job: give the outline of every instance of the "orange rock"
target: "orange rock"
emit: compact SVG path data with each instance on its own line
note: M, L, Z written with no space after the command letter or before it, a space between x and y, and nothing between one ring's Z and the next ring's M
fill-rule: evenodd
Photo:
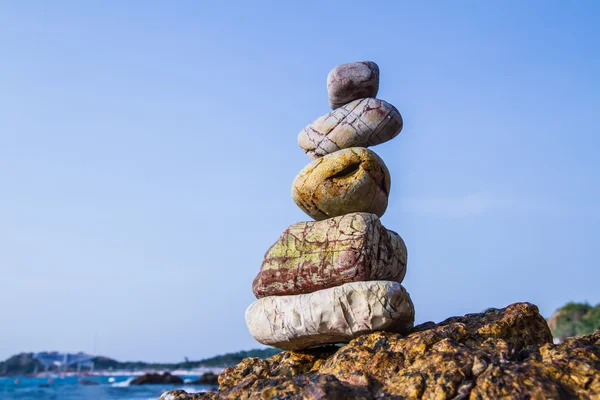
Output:
M391 181L388 169L382 160L373 151L363 148L351 148L335 152L312 162L299 172L292 185L292 197L296 204L310 216L316 220L321 220L356 212L364 212L376 214L379 218L383 215L387 207Z

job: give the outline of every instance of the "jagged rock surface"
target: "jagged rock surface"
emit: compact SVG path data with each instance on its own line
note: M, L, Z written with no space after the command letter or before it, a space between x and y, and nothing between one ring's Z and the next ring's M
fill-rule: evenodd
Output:
M383 160L374 152L365 148L356 147L338 151L313 161L301 170L295 179L292 186L292 198L299 207L315 220L322 220L356 212L364 212L376 214L379 218L383 215L387 207L391 182L389 172Z
M315 159L345 148L374 146L390 140L399 134L403 126L403 120L397 109L392 105L382 100L371 98L365 98L353 101L317 119L302 130L298 136L298 143L311 159Z
M376 63L369 61L363 61L339 65L331 70L327 78L327 85L329 102L332 109L338 108L356 99L376 97L379 86L379 68Z
M372 281L368 282L353 282L307 294L287 296L273 296L261 298L249 306L246 312L246 322L251 334L258 342L286 350L304 349L330 343L345 343L362 334L380 330L405 333L412 329L414 318L414 307L406 290L398 282L384 281Z
M192 394L193 393L188 393L183 390L174 390L168 391L163 393L159 399L160 400L196 400L213 399L217 399L216 393L210 392L204 392Z
M292 225L283 232L279 239L266 253L259 273L253 282L253 292L257 298L276 295L285 295L302 294L341 285L348 282L380 280L402 282L406 272L407 250L403 240L398 234L384 228L376 215L367 213L354 213L317 222L303 222Z
M220 388L218 393L209 393L176 398L177 400L208 399L313 399L469 399L474 400L497 399L600 399L600 330L594 334L568 339L557 345L553 344L547 324L534 305L527 303L517 303L503 309L490 309L482 313L450 318L438 324L428 323L416 326L408 336L391 333L378 332L362 336L340 348L332 346L302 351L284 352L265 360L254 358L245 359L237 366L226 369L219 378Z

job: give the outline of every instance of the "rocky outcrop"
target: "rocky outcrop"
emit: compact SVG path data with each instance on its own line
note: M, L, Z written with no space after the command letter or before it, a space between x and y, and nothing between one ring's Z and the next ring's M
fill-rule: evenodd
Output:
M259 273L253 282L253 292L257 298L268 296L302 294L341 285L348 282L382 280L402 282L406 272L407 250L403 240L398 234L383 227L376 215L367 213L353 213L319 222L301 222L290 226L282 234L279 239L266 253Z
M553 344L548 326L535 305L527 303L517 303L502 309L489 309L482 313L450 318L438 324L430 322L416 326L407 336L386 332L377 332L359 337L343 347L330 346L311 350L284 352L265 360L250 358L243 360L239 365L226 369L219 378L220 387L218 392L189 395L179 392L177 397L163 397L164 400L221 399L369 399L469 399L473 400L496 399L600 399L600 330L592 335L568 339L557 345Z
M330 343L344 343L362 334L376 330L406 333L412 328L414 319L414 309L413 304L406 290L397 282L385 281L371 281L369 282L353 282L327 289L316 291L308 294L289 296L271 296L260 299L249 306L246 312L246 322L252 336L260 343L287 350L303 349Z
M363 61L344 64L337 66L330 71L327 78L327 87L329 102L332 109L338 108L357 99L366 98L371 98L377 96L379 85L379 68L376 63L369 61Z
M174 390L172 391L168 391L162 394L159 400L192 400L213 399L217 399L215 392L204 392L193 394L189 394L183 390Z
M131 381L130 385L135 385L158 384L180 384L184 383L183 379L177 376L171 375L168 371L161 374L157 373L147 373L138 377Z
M189 382L187 382L187 384L194 385L218 385L218 379L219 375L212 372L206 372L196 380Z
M292 198L299 207L315 220L321 220L356 212L366 212L375 214L381 218L387 207L391 182L389 172L382 159L369 149L357 147L341 150L316 160L312 162L302 169L295 179L292 186Z
M0 376L27 376L34 373L36 371L40 371L44 369L44 365L36 358L34 353L20 353L10 357L4 361L0 361Z
M389 141L399 134L403 126L403 120L397 109L392 105L382 100L371 98L363 98L351 102L317 119L302 130L298 136L298 143L310 158L315 159L340 150L352 147L365 147L374 146Z

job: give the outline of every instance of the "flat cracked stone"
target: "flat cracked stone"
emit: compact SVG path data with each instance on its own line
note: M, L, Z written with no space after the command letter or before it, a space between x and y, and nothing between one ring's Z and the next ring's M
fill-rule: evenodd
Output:
M298 143L310 158L315 159L342 149L353 147L365 147L374 146L390 140L399 134L403 126L403 120L397 109L392 105L382 100L371 98L362 98L345 105L317 119L302 130L298 136Z
M414 320L414 306L406 290L398 282L384 281L371 281L369 282L353 282L307 294L286 296L271 296L260 299L251 304L246 311L246 320L250 333L258 342L286 350L298 350L331 343L343 343L363 334L381 330L398 333L406 333L412 329Z
M389 172L382 159L372 151L365 148L358 147L341 150L313 161L300 171L292 185L292 198L299 207L315 220L322 220L356 212L364 212L376 214L379 218L383 215L387 207L391 182Z
M380 280L402 282L406 272L407 250L404 242L398 234L383 227L377 216L369 213L353 213L317 222L302 222L291 225L282 234L279 239L266 253L261 269L253 284L253 291L256 297L291 295L309 293L351 282Z
M376 96L379 88L379 68L376 63L368 61L358 62L343 64L332 69L328 75L327 80L327 85L329 102L332 109L338 108L352 101L357 99Z

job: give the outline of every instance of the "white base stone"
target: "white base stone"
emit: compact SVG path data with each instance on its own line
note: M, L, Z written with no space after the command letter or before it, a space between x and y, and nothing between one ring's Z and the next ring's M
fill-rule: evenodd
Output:
M330 343L343 343L363 334L379 330L401 333L406 333L413 327L414 317L414 306L407 292L399 283L390 281L371 281L367 282L353 282L307 294L297 295L264 297L251 304L246 311L246 320L250 333L258 342L286 350L298 350Z

